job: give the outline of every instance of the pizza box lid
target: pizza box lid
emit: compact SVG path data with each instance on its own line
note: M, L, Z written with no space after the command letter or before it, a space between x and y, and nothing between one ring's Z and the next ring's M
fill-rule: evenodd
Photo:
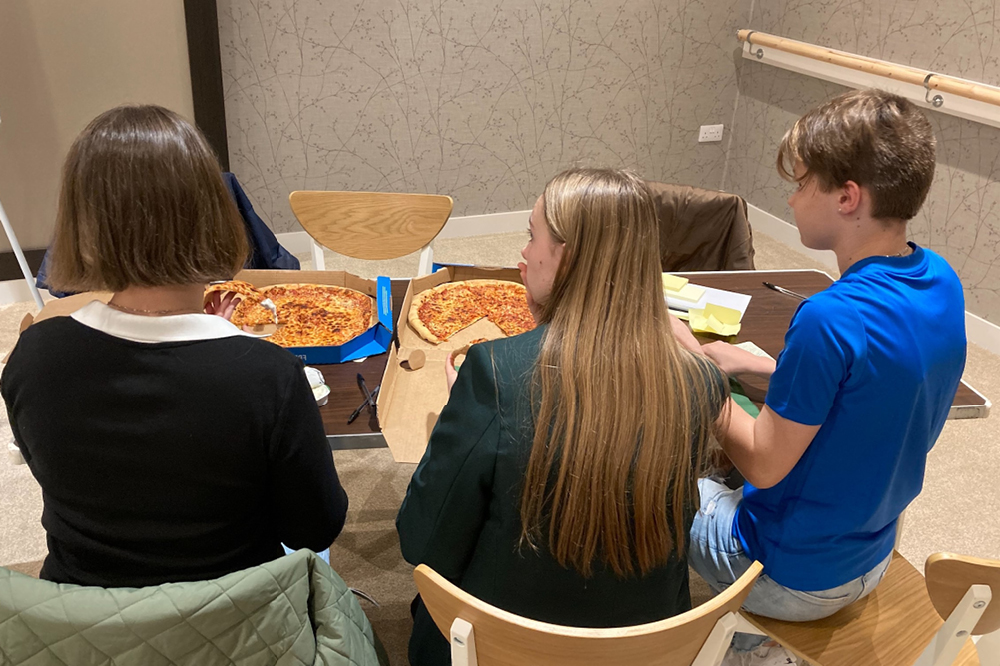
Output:
M418 463L422 457L434 425L448 398L444 367L449 352L465 347L473 339L502 337L502 333L492 322L481 320L454 335L451 339L438 345L423 340L407 323L407 317L413 297L424 290L449 282L477 279L494 279L521 283L520 272L515 268L496 268L459 265L436 265L439 269L433 274L411 280L404 299L398 325L398 347L391 346L377 401L379 421L385 439L396 462ZM411 370L406 362L411 352L417 349L424 350L426 362L420 370Z
M259 288L281 284L300 283L347 287L376 298L377 322L365 332L342 345L311 347L287 347L289 351L308 364L337 364L387 352L391 342L393 327L390 278L381 276L373 280L359 277L345 271L258 270L247 269L237 274L236 279L245 281Z

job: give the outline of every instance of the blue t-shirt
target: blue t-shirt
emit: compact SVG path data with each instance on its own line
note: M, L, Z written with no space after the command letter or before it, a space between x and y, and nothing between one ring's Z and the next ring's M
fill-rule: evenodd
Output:
M785 587L805 591L826 590L848 582L870 571L892 551L897 518L922 489L926 456L942 430L964 369L966 350L963 289L956 274L939 254L913 246L915 252L903 258L871 257L853 264L836 283L802 303L793 318L766 395L766 404L778 415L797 423L822 426L800 460L782 481L767 490L746 483L733 530L750 556L762 562L766 574Z

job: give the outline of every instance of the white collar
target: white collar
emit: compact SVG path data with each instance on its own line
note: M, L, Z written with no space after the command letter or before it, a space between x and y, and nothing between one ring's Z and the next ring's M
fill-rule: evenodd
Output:
M115 337L142 343L176 342L208 340L242 336L256 337L241 330L224 318L215 315L203 314L184 314L165 316L146 316L126 313L114 309L99 301L94 301L71 314L71 318L84 325Z

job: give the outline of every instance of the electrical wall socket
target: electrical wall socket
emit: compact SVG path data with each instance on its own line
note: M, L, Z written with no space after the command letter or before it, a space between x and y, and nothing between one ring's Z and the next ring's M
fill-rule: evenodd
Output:
M722 124L718 124L716 125L701 125L698 140L700 142L722 142L724 125Z

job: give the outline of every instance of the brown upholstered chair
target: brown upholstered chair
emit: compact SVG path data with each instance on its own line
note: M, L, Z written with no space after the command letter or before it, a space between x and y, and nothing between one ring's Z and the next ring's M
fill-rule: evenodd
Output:
M747 203L737 195L682 185L649 182L660 225L660 245L662 270L669 272L736 270L751 270L755 269L752 231L747 218Z

